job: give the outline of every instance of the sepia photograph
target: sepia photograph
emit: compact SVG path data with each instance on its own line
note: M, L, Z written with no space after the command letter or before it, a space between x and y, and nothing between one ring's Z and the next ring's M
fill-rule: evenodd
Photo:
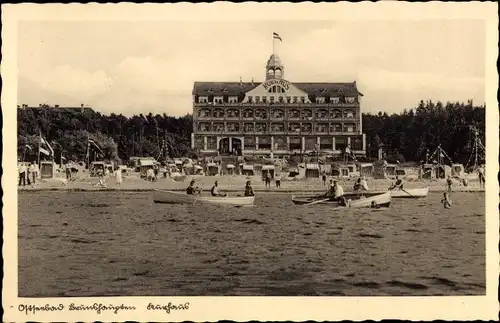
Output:
M13 71L9 105L2 100L4 139L3 170L11 177L2 179L3 190L13 193L12 226L4 225L13 237L11 265L13 300L10 310L30 321L40 314L55 320L67 309L72 321L103 312L116 317L147 320L132 310L174 313L179 321L189 318L199 296L224 296L228 304L252 296L265 302L284 296L299 297L307 302L354 301L359 297L432 300L441 295L466 302L469 296L484 297L489 315L498 316L498 201L498 121L496 51L491 52L491 25L486 7L478 4L477 17L457 6L456 18L414 14L412 20L387 11L359 8L357 19L326 15L308 20L294 4L290 16L257 15L259 11L285 8L285 4L211 4L202 6L161 5L148 16L144 6L107 7L96 5L97 13L92 19L84 7L60 6L67 15L57 18L55 9L38 7L24 20L20 10L12 32L7 38L16 60L1 72ZM204 10L219 15L202 20ZM339 3L338 11L357 16ZM131 297L139 297L145 305L136 305ZM483 317L478 307L474 319ZM351 311L344 319L356 319Z

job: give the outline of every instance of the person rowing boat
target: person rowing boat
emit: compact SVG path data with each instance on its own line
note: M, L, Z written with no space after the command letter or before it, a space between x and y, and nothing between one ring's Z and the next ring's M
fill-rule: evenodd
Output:
M369 189L367 183L367 182L364 176L359 178L358 179L354 185L354 191L368 191Z
M221 193L219 188L218 185L218 181L215 181L215 182L211 190L211 195L214 196L226 197L228 195L225 193Z
M334 201L338 202L338 204L342 206L346 206L347 204L344 195L344 191L342 187L338 184L337 180L331 180L330 183L334 182L333 183L333 185L331 185L328 192L327 191L327 196L334 200Z
M247 180L245 188L245 192L244 196L246 197L250 196L254 196L253 187L252 189L251 183L252 182L248 181Z
M201 191L201 189L199 187L195 187L195 180L193 179L190 183L189 187L186 189L186 193L189 195L199 194Z
M399 178L399 176L396 176L396 182L391 185L391 187L389 187L389 190L393 190L396 189L400 190L404 190L403 184L404 184L402 179Z

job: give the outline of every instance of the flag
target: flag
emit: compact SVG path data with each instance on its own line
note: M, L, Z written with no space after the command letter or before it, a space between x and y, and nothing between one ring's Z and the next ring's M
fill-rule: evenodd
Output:
M30 150L32 150L32 147L30 145L26 145L24 146Z
M53 156L54 154L54 152L52 148L48 142L47 141L47 140L42 137L41 132L40 133L40 137L39 152L44 154L48 156ZM44 146L46 147L43 147Z
M88 147L93 146L95 150L99 151L100 154L103 155L103 153L101 149L94 140L90 139L88 141Z
M277 39L281 41L282 43L282 39L278 33L274 32L273 33L273 39Z
M50 152L49 151L45 149L40 147L39 150L39 152L45 155L50 156Z

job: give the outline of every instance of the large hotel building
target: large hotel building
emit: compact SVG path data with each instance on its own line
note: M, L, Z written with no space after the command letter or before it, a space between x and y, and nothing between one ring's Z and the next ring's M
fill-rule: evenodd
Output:
M274 53L267 62L265 82L195 82L193 90L193 121L192 148L199 150L203 156L213 156L218 154L259 155L272 155L276 156L300 153L305 154L318 151L330 154L342 154L348 146L352 154L365 156L366 148L365 136L362 132L362 121L360 107L360 99L362 95L357 89L356 82L348 83L296 83L285 80L284 67L279 57Z

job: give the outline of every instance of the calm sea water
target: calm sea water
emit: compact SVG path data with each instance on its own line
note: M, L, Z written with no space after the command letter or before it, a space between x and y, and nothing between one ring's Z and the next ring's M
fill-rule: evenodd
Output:
M255 207L240 208L214 205L161 205L152 203L152 193L118 192L20 192L19 200L19 297L153 295L332 295L477 295L485 293L485 217L483 193L453 193L453 209L445 210L440 203L441 195L436 192L421 200L394 200L389 209L331 211L327 205L294 206L289 195L279 194L257 195Z

